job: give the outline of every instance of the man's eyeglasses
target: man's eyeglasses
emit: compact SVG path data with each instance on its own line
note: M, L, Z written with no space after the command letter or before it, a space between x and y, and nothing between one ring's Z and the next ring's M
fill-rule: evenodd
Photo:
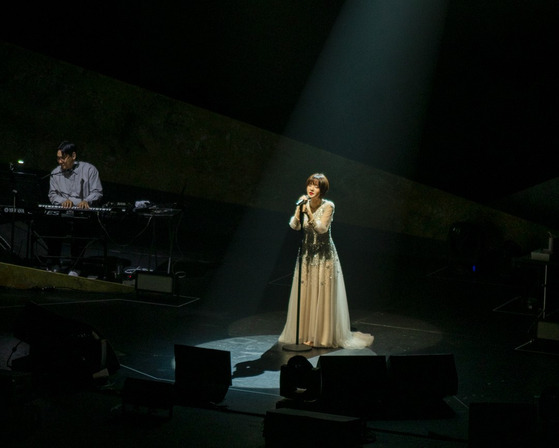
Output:
M63 156L57 156L57 161L61 161L65 160L70 156L67 154Z

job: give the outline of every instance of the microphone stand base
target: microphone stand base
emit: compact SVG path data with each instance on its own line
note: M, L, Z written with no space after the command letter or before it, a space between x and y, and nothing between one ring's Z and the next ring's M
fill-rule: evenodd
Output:
M287 344L282 347L282 350L299 352L308 351L312 350L312 346L311 346L304 344Z

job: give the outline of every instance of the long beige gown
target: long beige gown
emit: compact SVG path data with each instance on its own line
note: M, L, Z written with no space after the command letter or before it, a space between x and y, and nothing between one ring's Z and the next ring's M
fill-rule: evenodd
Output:
M373 342L373 335L357 332L351 332L350 320L344 280L341 266L331 234L331 228L335 207L334 203L328 200L322 199L322 203L313 214L313 221L309 224L307 214L303 215L303 223L304 235L302 247L301 297L299 335L300 340L296 341L297 302L299 278L299 257L296 263L288 308L287 320L284 329L279 338L280 343L289 344L310 342L315 347L342 348L358 349L370 346ZM292 229L301 231L300 222L293 214L289 224Z

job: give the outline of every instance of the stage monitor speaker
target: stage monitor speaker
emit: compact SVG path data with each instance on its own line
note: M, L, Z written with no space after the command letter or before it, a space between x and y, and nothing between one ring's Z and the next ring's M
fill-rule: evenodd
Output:
M320 408L327 412L343 415L375 417L382 413L383 404L387 388L387 371L386 360L385 356L349 355L326 355L320 357L317 365L319 369L321 378Z
M325 448L343 447L349 448L362 446L363 436L363 422L357 417L344 416L301 410L283 408L267 411L264 421L264 436L267 448L281 448L285 447L302 448L318 447Z
M14 328L14 336L29 344L29 355L26 363L20 358L14 361L14 371L18 366L23 366L22 370L29 370L33 372L57 377L69 383L77 383L103 379L118 370L120 365L115 353L108 341L89 325L72 319L61 316L33 302L28 302L20 315Z
M173 413L174 391L172 383L142 379L126 377L121 393L123 413L127 413L144 414L153 417L160 417L171 418Z
M391 418L445 418L453 416L455 412L443 401L445 397L455 395L458 390L458 378L453 354L417 354L415 355L394 355L389 357L387 361L389 384L388 413Z
M175 358L175 388L177 400L177 404L193 404L216 403L223 401L232 382L231 373L231 359L230 352L226 351L175 344L174 348Z
M135 287L138 292L151 292L169 294L173 294L174 290L174 281L172 276L163 274L158 274L142 272L138 272L136 278L136 283Z
M539 320L537 323L537 333L536 335L538 339L548 340L555 341L559 341L559 322L545 321Z
M535 405L527 403L492 403L483 402L479 403L471 403L469 409L468 436L468 448L520 447L552 446L550 445L539 445L537 438L537 410Z

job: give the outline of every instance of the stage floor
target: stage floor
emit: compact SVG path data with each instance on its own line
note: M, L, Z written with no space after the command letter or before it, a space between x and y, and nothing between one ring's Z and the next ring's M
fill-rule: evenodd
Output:
M79 446L216 446L263 447L262 425L267 411L274 409L282 398L279 393L280 369L294 354L302 354L315 366L321 356L384 356L426 354L453 354L458 375L458 393L444 399L454 415L444 418L419 415L409 418L367 420L367 437L362 446L439 447L468 447L471 404L534 404L544 389L559 383L559 354L553 342L532 351L527 343L534 338L537 313L516 300L521 292L513 272L472 273L451 268L437 250L403 254L397 250L401 242L386 243L386 235L370 234L365 245L362 239L350 252L347 239L338 244L349 297L352 327L375 336L373 347L364 351L314 349L300 353L286 352L276 343L284 323L294 261L292 251L275 250L265 263L263 254L271 254L266 244L248 252L246 244L233 244L221 261L208 268L187 272L180 295L148 294L87 293L77 290L2 290L0 298L0 357L4 374L9 375L8 360L25 355L28 347L13 336L13 325L27 301L32 301L59 315L89 324L111 343L122 367L98 390L42 394L3 407L4 433L14 446L73 446L73 441L88 440ZM213 409L177 405L171 420L138 424L122 421L120 392L127 377L174 382L174 348L175 344L230 351L232 383L222 403ZM60 381L63 385L66 372L59 371ZM503 428L495 427L491 433L496 434Z

